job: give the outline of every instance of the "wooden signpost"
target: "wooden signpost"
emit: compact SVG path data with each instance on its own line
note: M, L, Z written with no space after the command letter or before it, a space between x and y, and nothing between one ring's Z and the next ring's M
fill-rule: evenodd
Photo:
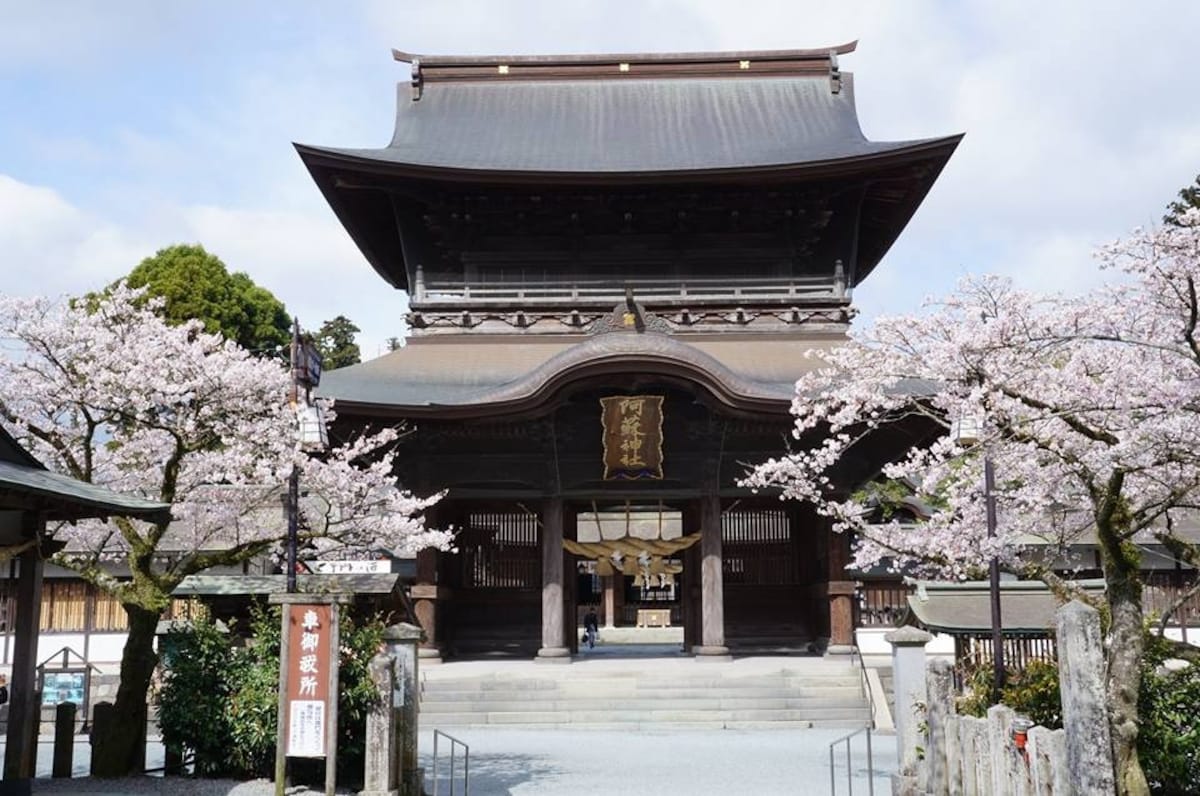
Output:
M275 782L275 796L283 796L286 785L288 758L324 758L326 762L325 794L333 796L336 783L339 625L340 603L347 601L343 595L277 594L271 597L271 603L282 604L280 676Z

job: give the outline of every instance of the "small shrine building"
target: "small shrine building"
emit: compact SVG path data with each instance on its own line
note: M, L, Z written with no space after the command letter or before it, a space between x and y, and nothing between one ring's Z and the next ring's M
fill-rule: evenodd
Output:
M382 357L326 374L321 393L336 400L335 436L402 420L413 430L402 441L398 478L416 493L446 492L429 521L459 529L456 551L420 553L412 595L429 657L495 650L566 660L578 647L578 618L593 605L605 624L681 623L685 647L701 658L724 658L734 649L845 649L853 642L854 583L846 571L850 542L809 507L754 493L738 484L750 466L802 443L790 437L794 380L813 365L805 351L841 344L854 314L852 295L901 233L956 147L961 136L894 142L870 142L858 127L852 76L838 66L854 43L829 49L687 54L465 57L394 54L412 67L412 83L400 85L394 136L382 149L296 148L321 191L384 284L409 294L408 344ZM837 470L837 483L850 491L934 429L918 425L876 434L863 453Z

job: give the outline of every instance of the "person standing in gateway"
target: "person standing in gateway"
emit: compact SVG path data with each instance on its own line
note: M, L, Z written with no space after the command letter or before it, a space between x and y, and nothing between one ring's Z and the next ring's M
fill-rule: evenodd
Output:
M598 618L594 607L590 607L584 618L585 635L589 649L594 648L595 643L598 631Z

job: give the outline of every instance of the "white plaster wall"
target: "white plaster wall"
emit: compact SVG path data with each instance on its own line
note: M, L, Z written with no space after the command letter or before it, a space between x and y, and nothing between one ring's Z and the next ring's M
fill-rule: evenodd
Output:
M73 666L78 665L79 659L84 655L84 645L85 633L55 633L43 632L39 634L36 658L36 663L41 664L49 657L58 653L65 647L69 647L73 652L69 657L69 663ZM10 647L9 656L12 652Z
M890 657L892 649L891 645L884 640L884 636L896 629L892 627L871 627L855 629L856 643L862 655L867 656L883 655ZM954 642L951 636L943 634L934 634L933 639L926 647L927 655L948 656L954 656Z
M124 645L127 637L126 633L108 633L98 634L91 635L89 655L92 664L116 663L121 660Z

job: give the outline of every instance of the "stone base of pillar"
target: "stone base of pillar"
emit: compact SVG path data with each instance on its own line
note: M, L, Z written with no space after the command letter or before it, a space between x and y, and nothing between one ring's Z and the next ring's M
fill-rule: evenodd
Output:
M697 662L725 662L732 661L732 657L727 647L723 646L709 646L702 645L691 648Z
M390 790L364 790L358 792L358 796L399 796L400 791L396 789Z
M838 644L830 644L825 650L825 655L849 655L854 653L855 649L854 645Z
M437 665L443 663L443 657L440 649L431 647L432 648L418 648L417 652L417 656L422 665Z
M570 650L564 647L544 647L539 649L535 661L541 663L570 663L572 659L570 654Z

